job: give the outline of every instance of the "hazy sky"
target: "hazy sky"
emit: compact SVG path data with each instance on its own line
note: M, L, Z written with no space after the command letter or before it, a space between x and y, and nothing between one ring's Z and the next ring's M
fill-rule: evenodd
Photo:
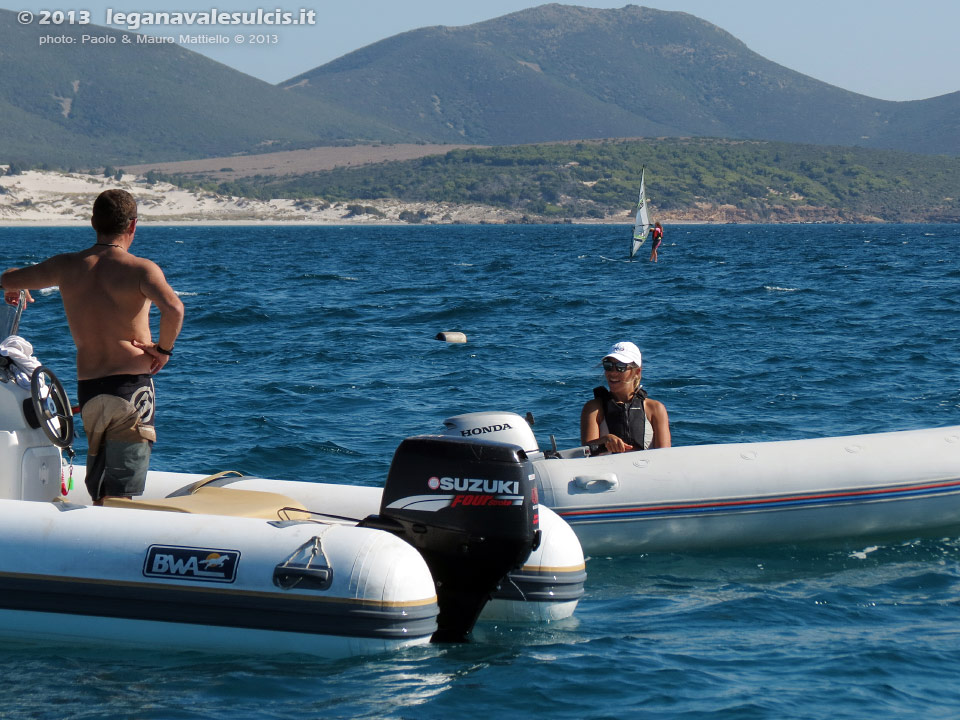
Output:
M761 55L784 66L845 89L888 100L922 99L960 90L960 44L955 37L960 26L960 0L693 0L642 0L635 4L696 15L726 30ZM541 4L524 0L263 0L232 0L134 1L80 0L50 2L46 0L0 0L5 9L38 13L42 9L89 10L92 24L106 25L108 7L115 12L208 11L215 8L222 12L283 10L299 16L301 9L315 11L316 24L293 27L181 26L142 27L139 32L178 37L180 33L221 34L231 39L227 44L189 44L184 46L256 77L275 84L354 50L400 32L431 25L466 25ZM259 32L277 35L276 44L238 44L233 38ZM567 3L593 7L621 7L626 3L588 0Z

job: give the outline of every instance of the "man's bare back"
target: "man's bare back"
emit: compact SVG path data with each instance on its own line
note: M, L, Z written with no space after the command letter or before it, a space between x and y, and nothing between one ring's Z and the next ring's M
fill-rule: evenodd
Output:
M31 267L9 270L2 275L2 284L6 292L58 286L77 351L77 379L84 380L119 374L156 374L166 363L182 325L183 305L157 265L149 260L137 257L129 252L136 229L136 216L119 233L106 234L98 231L96 243L86 250L58 255ZM152 342L149 321L150 302L157 305L161 316L157 343Z
M96 246L82 252L59 256L58 263L60 291L66 314L77 349L77 364L78 380L117 374L138 374L151 372L154 359L142 346L152 344L149 323L150 299L142 288L158 299L158 306L172 301L163 297L164 278L159 268L149 261L134 256L120 248L111 246Z

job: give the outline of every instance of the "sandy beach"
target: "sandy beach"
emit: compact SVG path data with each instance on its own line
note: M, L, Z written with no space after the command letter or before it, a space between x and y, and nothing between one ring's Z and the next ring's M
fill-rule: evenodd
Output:
M243 224L368 225L408 224L413 221L425 224L493 224L570 222L561 219L532 216L524 212L489 206L428 202L403 202L395 199L359 200L329 203L318 200L277 199L266 201L223 195L211 192L186 190L165 182L148 183L145 176L125 172L119 180L99 175L29 170L16 175L0 175L0 226L23 226L88 225L94 199L103 190L117 187L128 190L138 201L140 222L163 224ZM762 216L734 206L699 202L682 211L654 212L663 224L757 222L876 222L879 218L842 216L836 210L814 207L778 208ZM628 206L623 212L600 219L578 218L572 221L579 224L632 224L633 208ZM0 165L0 171L6 172L7 166Z
M423 223L512 223L525 221L522 213L486 206L457 205L441 203L406 203L391 199L340 202L329 204L318 201L279 199L264 201L220 195L210 192L185 190L164 182L148 184L143 176L126 173L120 179L84 174L38 171L31 170L15 175L0 175L0 225L9 226L37 225L88 225L94 199L102 191L111 188L121 188L131 192L138 201L140 222L167 224L185 223L198 224L305 224L328 225L359 224L404 224L409 221L400 217L405 211L421 218ZM629 213L615 219L611 222L629 222Z

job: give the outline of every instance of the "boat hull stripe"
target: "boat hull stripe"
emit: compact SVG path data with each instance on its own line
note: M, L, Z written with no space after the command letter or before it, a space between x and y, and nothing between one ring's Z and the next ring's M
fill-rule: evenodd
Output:
M583 596L586 577L585 565L565 571L525 568L510 573L493 596L494 600L518 600L532 602L560 603L578 600Z
M144 583L128 583L20 574L0 573L0 609L198 625L207 625L302 633L306 634L388 639L425 637L432 635L436 628L437 604L429 601L420 605L380 606L337 598L319 602L315 597L300 595L281 596L268 593L250 593Z
M657 518L704 514L731 514L761 512L857 503L870 503L902 500L960 493L960 479L915 485L780 496L776 497L757 497L744 499L596 508L572 509L553 509L570 524L596 521Z

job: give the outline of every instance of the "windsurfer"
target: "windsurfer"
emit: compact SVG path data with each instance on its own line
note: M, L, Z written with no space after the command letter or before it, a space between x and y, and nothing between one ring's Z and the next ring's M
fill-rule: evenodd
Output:
M663 229L661 223L657 221L651 231L652 250L651 250L650 261L658 262L658 249L662 243L663 235Z

